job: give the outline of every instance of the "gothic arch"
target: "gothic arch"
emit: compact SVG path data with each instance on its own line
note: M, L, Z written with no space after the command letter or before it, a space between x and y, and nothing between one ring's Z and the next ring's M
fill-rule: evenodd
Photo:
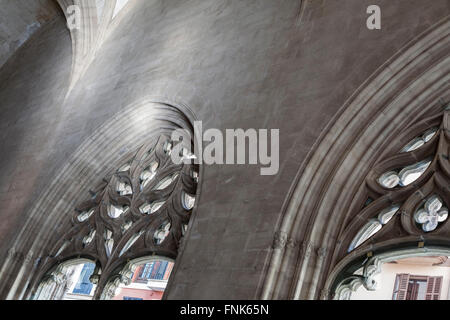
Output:
M107 283L102 291L100 298L102 300L107 300L111 299L114 295L115 291L121 283L127 284L131 283L131 279L136 269L139 265L146 264L155 261L159 261L163 259L173 262L173 260L169 258L156 256L143 256L129 261L125 263L123 267L117 268L117 271L110 276Z
M317 142L315 147L301 167L295 183L285 202L283 213L275 239L269 265L264 280L261 297L265 299L330 299L330 294L325 286L328 276L333 269L344 257L342 235L345 228L361 210L368 195L362 191L365 180L374 165L389 154L389 145L399 136L406 140L409 136L402 134L413 125L434 115L438 117L443 115L443 110L450 97L450 90L448 86L450 70L450 21L447 17L413 40L375 72L346 103ZM366 253L374 248L365 246ZM422 236L415 236L413 241Z
M105 256L96 250L84 250L79 242L80 237L76 236L78 240L71 244L69 248L63 248L65 234L80 235L79 231L86 227L78 223L77 218L89 202L95 191L100 192L103 187L108 189L103 193L111 193L110 184L101 180L105 178L116 179L112 177L123 165L124 160L135 159L135 165L139 166L144 160L135 158L144 153L141 148L153 146L160 157L165 143L173 130L184 129L193 132L192 124L196 118L187 106L162 98L148 97L130 105L107 122L82 143L66 163L56 174L54 179L27 213L27 219L17 236L0 271L1 285L0 294L8 299L28 299L42 277L57 263L74 257L81 256L103 262L102 268L106 266ZM132 252L126 259L132 259L151 254L159 254L175 260L180 244L173 242L160 251L149 248ZM192 179L185 179L184 168L166 165L163 173L179 172L181 185L187 193L195 193ZM181 211L180 204L171 202L168 214L174 216ZM115 240L126 246L130 236ZM139 179L131 174L119 175L125 179ZM144 237L132 245L144 246ZM115 200L121 202L123 197L114 195ZM104 208L99 208L99 212L104 216ZM198 197L200 185L194 195ZM95 219L93 214L85 220ZM202 174L197 169L199 181ZM180 239L179 229L175 238ZM113 222L110 227L117 229ZM102 206L102 202L93 205ZM90 225L97 223L92 220ZM181 220L187 222L186 217ZM140 220L133 218L133 222ZM189 233L189 229L183 231Z
M333 299L338 300L348 300L353 292L355 292L359 287L363 286L368 290L376 290L377 283L374 277L381 272L381 268L382 264L411 257L422 257L445 256L450 255L450 247L448 246L427 246L426 248L408 247L395 249L387 247L378 249L378 253L374 256L369 256L355 257L350 255L341 261L330 274L325 286L326 290L333 292ZM362 270L361 274L354 274L358 269Z
M65 285L67 285L67 272L70 267L82 264L90 263L93 265L95 264L95 260L91 258L81 257L76 257L78 258L69 259L65 261L61 261L58 265L54 265L45 275L41 277L40 282L36 290L36 295L35 293L36 300L57 300L56 296L62 296L64 293ZM97 268L99 266L94 266Z

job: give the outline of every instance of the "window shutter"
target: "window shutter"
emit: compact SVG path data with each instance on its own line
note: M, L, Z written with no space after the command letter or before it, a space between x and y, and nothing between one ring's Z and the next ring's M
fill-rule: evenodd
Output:
M393 300L406 300L407 294L408 285L410 276L409 274L398 274L396 280L396 282L393 295Z
M443 277L428 277L427 288L426 296L426 300L439 300L440 298L440 294L442 286L442 283Z
M417 300L419 292L419 283L415 282L411 283L409 283L408 286L407 295L406 300Z

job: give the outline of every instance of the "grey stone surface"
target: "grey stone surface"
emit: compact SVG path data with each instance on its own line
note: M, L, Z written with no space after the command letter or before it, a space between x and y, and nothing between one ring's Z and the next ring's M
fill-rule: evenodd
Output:
M205 128L255 128L280 129L280 173L272 177L259 176L259 166L204 166L200 198L184 251L179 258L167 295L168 299L251 299L257 297L282 206L287 196L298 169L319 136L353 92L379 67L408 42L449 13L449 0L376 0L383 10L382 31L369 31L366 27L366 8L375 1L361 0L321 0L305 1L304 11L300 13L300 1L226 0L205 1L201 0L139 0L134 5L97 53L96 59L65 101L64 97L70 74L71 44L68 31L59 19L43 27L0 71L1 149L0 195L3 205L0 209L0 232L1 254L5 254L9 244L26 217L27 206L51 180L58 168L63 166L71 153L101 125L128 105L145 96L160 96L189 105Z
M36 0L32 1L28 0L0 0L0 67L13 55L15 51L29 39L40 27L53 19L59 12L58 6L51 0Z
M32 195L36 194L48 184L42 174L48 179L55 168L51 165L52 141L56 138L55 129L61 116L61 112L71 67L71 43L69 35L65 27L63 18L59 18L43 27L6 63L0 71L0 105L1 111L0 124L2 135L0 142L0 164L3 169L0 174L0 198L3 205L1 210L2 223L0 227L0 241L3 242L16 234L17 230L24 221L23 213L34 199ZM5 244L4 248L9 247Z

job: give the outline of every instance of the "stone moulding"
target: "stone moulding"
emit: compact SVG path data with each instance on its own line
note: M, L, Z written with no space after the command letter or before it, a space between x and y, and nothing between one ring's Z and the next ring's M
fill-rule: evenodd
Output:
M146 97L136 102L131 104L125 108L120 113L108 120L88 138L84 141L68 160L66 164L56 172L55 177L43 191L26 214L26 219L22 228L12 243L9 257L4 260L0 270L0 296L4 299L28 299L36 283L36 269L39 263L41 268L45 259L55 253L54 248L55 244L51 245L52 241L56 235L72 224L72 217L70 213L88 196L101 177L105 177L115 166L119 166L124 156L156 137L163 135L169 135L175 129L183 128L189 130L193 130L191 124L197 119L188 106L160 97ZM28 256L33 257L28 264L18 256ZM203 173L199 171L199 181ZM197 190L197 197L200 190L200 184ZM185 234L190 234L188 229Z
M183 207L183 194L196 195L196 185L195 176L198 171L193 164L174 164L171 159L172 143L169 136L163 135L155 138L134 152L123 157L117 170L110 173L94 188L90 191L89 199L81 203L73 212L72 223L66 225L49 241L50 255L44 258L36 273L36 281L54 265L58 265L62 261L68 261L73 257L82 256L91 257L102 271L97 280L97 291L93 298L98 298L106 284L118 268L132 259L150 254L174 259L178 254L179 245L190 220L191 210ZM157 169L148 179L142 180L149 172L147 168L154 163L158 163ZM164 225L170 226L169 230L161 232L160 228ZM123 282L123 276L118 281Z
M101 1L95 0L56 0L64 13L67 20L73 12L68 13L68 8L75 5L80 9L81 17L81 24L80 29L71 29L70 32L72 43L72 52L73 54L71 76L71 81L68 93L69 94L78 81L83 75L95 57L97 51L101 46L104 40L107 36L112 23L117 24L117 17L114 19L113 15L117 4L117 0L105 0Z
M68 268L74 265L86 263L92 263L93 261L86 259L82 258L78 258L64 263L59 264L54 270L46 275L41 279L40 284L37 290L38 295L46 299L50 299L51 293L49 289L54 285L54 286L63 284L68 280L66 275Z
M331 273L325 286L327 292L334 292L333 300L348 300L351 298L351 294L357 290L362 286L364 286L366 290L373 291L377 289L377 284L374 277L380 273L382 265L393 261L413 257L447 256L450 255L450 248L446 247L429 246L431 247L402 249L398 250L388 250L370 258L362 266L363 270L361 275L353 274L336 283L338 275L348 267L348 263L351 263L351 259L345 259L339 263ZM331 298L330 296L325 296L322 298L326 299Z
M368 200L364 182L372 167L378 160L394 152L389 143L401 136L409 126L433 115L442 114L442 100L450 101L450 89L448 85L450 78L450 21L447 17L409 43L370 77L344 105L338 115L330 123L301 167L284 205L278 231L286 237L313 244L315 248L327 248L327 255L322 258L316 255L305 254L296 249L285 246L273 249L260 289L260 299L317 299L321 296L329 296L325 283L331 270L342 258L342 244L348 240L341 237L344 229L361 209L361 204ZM406 237L404 240L416 241L417 235L414 239ZM279 270L290 270L281 274Z

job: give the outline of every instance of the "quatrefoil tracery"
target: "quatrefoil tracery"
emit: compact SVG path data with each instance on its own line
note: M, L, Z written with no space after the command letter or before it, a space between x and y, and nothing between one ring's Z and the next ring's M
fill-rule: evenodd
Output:
M430 232L435 230L439 224L447 220L448 216L448 208L445 207L443 202L438 196L434 195L426 200L422 208L417 211L414 216L416 222L422 225L422 229L426 232Z
M426 119L411 128L409 132L418 132L400 145L396 154L384 159L374 166L367 179L367 191L373 201L368 204L359 215L369 220L361 225L361 220L350 223L345 232L349 234L354 234L347 251L351 251L366 243L368 239L388 239L386 227L391 233L396 228L397 235L399 227L405 235L417 235L431 233L445 234L446 230L441 230L448 220L448 203L449 199L448 188L450 184L450 166L449 161L450 139L449 135L450 123L450 111L446 110L442 116ZM380 220L384 212L390 208L395 208L384 222Z

